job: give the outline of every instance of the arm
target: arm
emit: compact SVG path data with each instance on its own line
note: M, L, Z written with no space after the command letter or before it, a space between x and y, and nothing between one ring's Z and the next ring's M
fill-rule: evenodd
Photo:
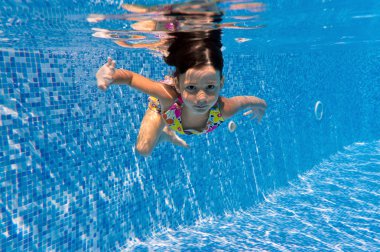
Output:
M116 69L113 75L113 82L110 84L125 84L140 91L144 93L155 97L161 100L168 100L173 99L177 95L175 91L171 86L163 84L162 83L153 81L141 75L128 70L120 69Z
M251 109L247 112L243 114L246 115L254 113L252 114L254 114L252 118L256 118L257 117L260 123L261 119L265 112L267 105L265 101L265 100L259 98L254 96L235 96L237 97L228 98L222 97L220 98L221 110L223 118L227 119L231 117L238 112L245 109Z
M115 43L120 46L128 48L141 48L156 49L160 47L165 46L167 42L166 40L160 40L156 42L148 43L131 44L126 42L122 40L116 40Z
M100 68L96 75L99 89L106 90L110 84L125 84L131 86L131 87L162 100L170 100L174 98L177 94L175 90L171 87L158 82L155 82L143 76L128 70L120 69L115 69L115 62L110 57L107 63Z

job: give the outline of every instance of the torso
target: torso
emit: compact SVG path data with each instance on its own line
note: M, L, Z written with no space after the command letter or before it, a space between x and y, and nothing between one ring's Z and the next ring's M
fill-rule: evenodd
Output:
M221 124L224 120L221 111L219 107L219 100L209 112L203 117L199 117L189 116L180 99L180 95L173 101L167 100L161 102L162 108L162 115L164 119L170 128L182 134L196 134L207 133L213 130Z

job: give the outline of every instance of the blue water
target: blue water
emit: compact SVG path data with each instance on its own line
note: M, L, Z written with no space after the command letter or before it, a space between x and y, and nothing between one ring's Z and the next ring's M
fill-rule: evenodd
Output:
M197 251L377 251L380 247L380 174L380 141L366 143L356 143L346 147L341 151L329 157L305 173L301 175L287 187L279 190L267 196L264 202L250 209L241 212L227 213L221 218L209 218L201 220L195 226L185 227L175 231L171 230L158 234L144 242L136 240L130 243L126 251L182 251L186 250Z
M228 9L229 3L221 4L225 11L225 22L237 22L236 16L256 16L240 25L262 27L254 30L224 30L223 36L226 83L221 95L227 96L251 94L264 98L269 106L261 126L240 116L233 117L238 129L233 133L228 132L227 122L211 134L185 138L191 149L181 149L166 143L159 145L150 158L143 158L136 153L134 145L147 102L147 96L125 86L113 86L105 93L96 88L95 73L110 55L119 66L160 81L170 70L157 55L147 51L121 48L110 39L93 36L96 29L109 29L119 36L133 23L119 18L91 24L87 19L91 14L123 15L119 1L5 1L0 8L0 251L109 251L122 250L263 251L379 251L379 185L380 94L379 75L380 7L378 1L347 1L340 3L333 1L265 1L265 12L253 13L246 10L234 11ZM140 4L157 4L166 1L144 1ZM242 43L237 38L249 39Z

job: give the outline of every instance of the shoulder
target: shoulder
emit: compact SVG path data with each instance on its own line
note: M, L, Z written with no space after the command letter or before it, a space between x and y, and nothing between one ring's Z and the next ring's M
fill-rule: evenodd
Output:
M177 90L176 92L175 86L165 83L164 81L160 82L155 81L156 86L157 84L157 89L159 90L160 96L159 95L160 100L163 99L175 99L178 95Z
M177 99L179 95L174 88L171 87L167 85L163 84L163 86L167 86L167 90L166 88L167 93L165 96L160 98L160 103L162 107L163 111L166 111Z

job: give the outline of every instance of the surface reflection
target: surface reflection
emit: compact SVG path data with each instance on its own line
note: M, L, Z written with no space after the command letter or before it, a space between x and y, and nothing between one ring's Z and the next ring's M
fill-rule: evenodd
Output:
M265 4L257 2L233 1L193 1L177 4L150 6L145 6L129 4L124 4L120 7L128 13L119 15L90 14L86 20L91 23L101 23L102 21L117 20L121 20L126 22L122 29L117 29L113 30L96 27L92 28L94 37L111 39L118 45L127 48L145 48L155 50L164 53L167 48L169 40L174 32L186 32L207 31L217 29L257 29L265 26L258 23L259 19L258 14L265 11ZM230 12L234 15L229 15L229 20L234 22L224 22L222 18L225 12ZM234 40L239 43L250 41L245 39L237 38Z

